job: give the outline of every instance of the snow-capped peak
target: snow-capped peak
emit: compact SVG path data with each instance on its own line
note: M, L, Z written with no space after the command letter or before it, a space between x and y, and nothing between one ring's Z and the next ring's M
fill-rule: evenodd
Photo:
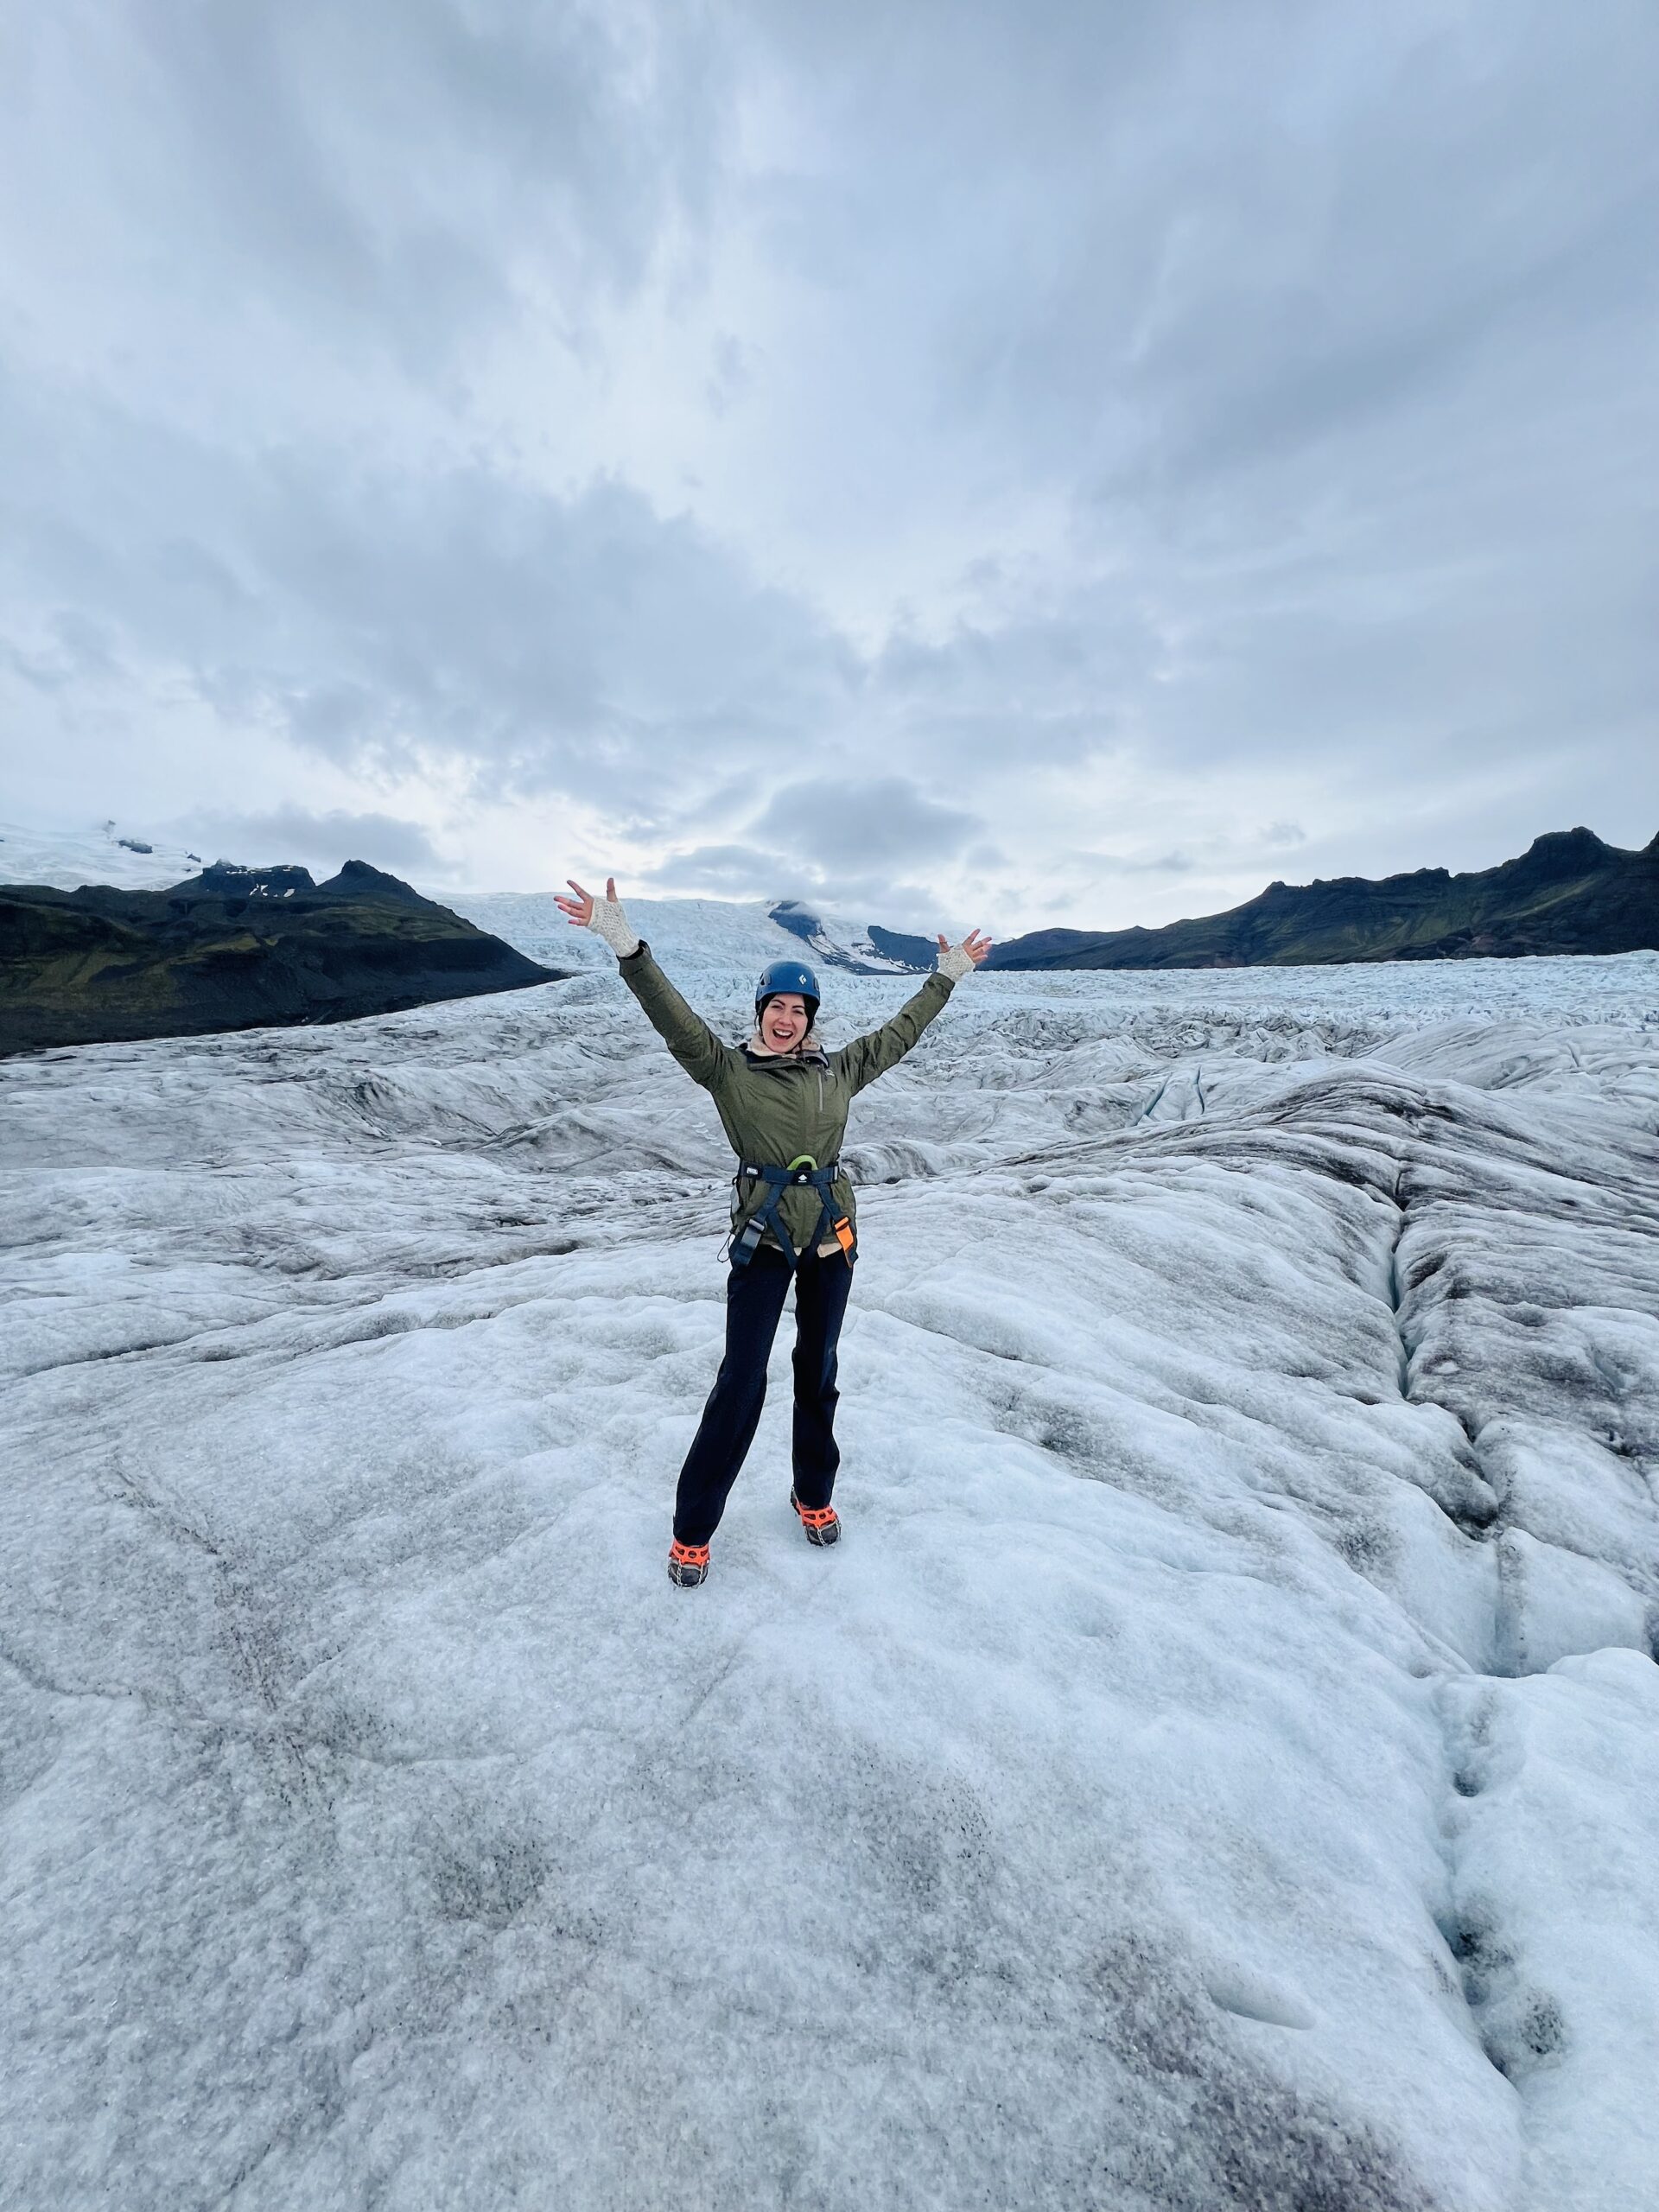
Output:
M927 960L899 957L880 950L872 940L869 926L809 907L798 900L785 899L769 908L770 919L804 941L823 963L862 973L919 973L932 963ZM918 948L926 941L915 940Z

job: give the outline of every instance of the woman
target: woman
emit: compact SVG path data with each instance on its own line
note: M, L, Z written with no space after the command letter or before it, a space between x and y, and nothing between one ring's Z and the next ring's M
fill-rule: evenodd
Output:
M791 1502L810 1543L833 1545L842 1532L831 1499L840 1456L833 1436L837 1344L856 1253L855 1205L837 1160L852 1096L899 1061L944 1006L957 982L985 960L992 944L975 931L954 949L940 935L937 970L887 1025L832 1053L824 1052L812 1029L821 997L813 971L796 961L776 961L763 973L755 993L755 1032L741 1048L723 1044L683 1001L629 925L611 878L601 899L569 880L575 898L556 899L572 925L592 927L618 956L620 974L683 1069L711 1094L739 1162L734 1185L725 1356L678 1481L669 1576L682 1587L699 1585L708 1577L710 1541L760 1422L770 1351L791 1275L798 1290Z

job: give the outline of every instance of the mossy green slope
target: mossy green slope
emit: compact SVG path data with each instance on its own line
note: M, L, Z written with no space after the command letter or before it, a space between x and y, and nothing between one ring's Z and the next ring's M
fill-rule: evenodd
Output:
M1539 837L1522 856L1489 870L1455 875L1438 868L1374 880L1348 877L1292 887L1280 881L1233 911L1161 927L1095 932L1054 929L1021 936L997 947L990 965L1021 969L1162 969L1614 953L1659 949L1659 836L1639 852L1614 848L1581 828Z
M72 893L32 886L0 887L0 1052L360 1016L547 982L554 975L388 874L350 861L336 878L317 886L303 868L245 870L219 866L165 892L136 892L88 886Z

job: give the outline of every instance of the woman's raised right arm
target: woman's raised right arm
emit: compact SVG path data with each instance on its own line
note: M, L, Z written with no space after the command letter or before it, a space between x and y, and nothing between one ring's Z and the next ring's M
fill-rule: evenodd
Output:
M681 1066L699 1084L710 1089L730 1051L687 1003L658 965L647 944L639 939L628 922L613 879L607 879L606 897L600 899L569 880L575 899L556 896L556 903L573 925L592 927L618 956L620 974Z

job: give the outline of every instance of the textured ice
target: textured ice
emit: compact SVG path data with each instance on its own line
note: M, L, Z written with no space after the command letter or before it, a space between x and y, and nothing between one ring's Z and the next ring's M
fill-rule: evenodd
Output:
M765 965L778 959L846 962L866 969L903 969L877 953L862 925L835 916L821 915L812 944L771 918L771 900L642 899L629 893L624 905L633 925L679 975L728 981L739 973L752 993L753 978ZM550 893L454 893L442 896L454 911L543 964L613 973L614 958L596 936L573 930Z
M69 890L88 884L111 885L130 890L167 887L200 871L203 857L175 842L148 838L123 824L111 823L77 832L45 830L9 822L0 822L0 883L42 885Z
M702 1592L676 1592L663 1573L673 1479L718 1357L727 1160L717 1123L611 973L352 1026L57 1052L1 1068L6 1494L0 1537L2 2199L29 2207L708 2207L1646 2212L1659 2198L1650 2061L1659 2028L1659 960L1642 957L1168 976L972 977L902 1069L861 1098L851 1132L863 1245L842 1352L843 1545L806 1548L787 1509L787 1351ZM744 1027L754 944L694 960L662 901L652 941L731 1036ZM897 1005L905 981L836 976L822 1026L836 1044Z

